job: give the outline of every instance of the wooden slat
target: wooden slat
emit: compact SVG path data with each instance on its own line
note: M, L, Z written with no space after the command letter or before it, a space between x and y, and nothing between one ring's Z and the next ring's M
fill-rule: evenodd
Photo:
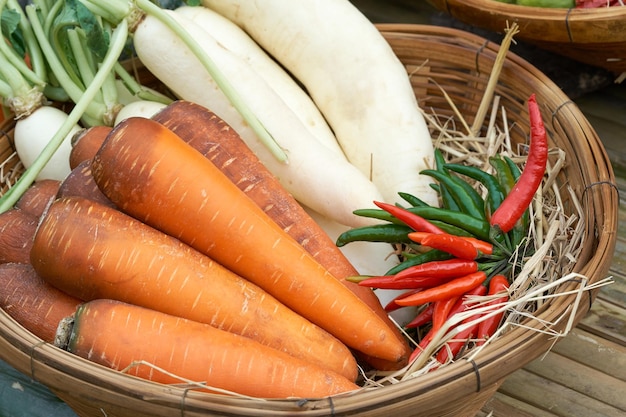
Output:
M626 309L622 307L605 301L601 299L596 299L590 312L579 322L579 327L589 332L593 333L613 342L626 346Z
M558 416L567 417L575 416L612 417L624 417L624 411L587 395L533 373L524 368L508 377L500 388L499 392L541 409L548 410Z
M490 399L476 416L477 417L559 417L556 415L546 410L537 408L532 405L508 396L500 392L496 392L496 394Z
M626 274L613 268L609 271L609 275L613 278L613 283L605 286L598 292L597 298L607 303L615 304L621 306L626 306Z
M580 362L597 371L604 373L622 381L626 381L626 347L622 345L611 342L595 334L586 331L579 327L570 332L568 336L553 347L551 351L562 356L574 361Z
M495 416L508 416L518 412L528 413L535 416L614 416L623 415L626 411L626 398L623 394L626 390L626 346L614 343L576 327L565 339L555 345L550 352L530 363L523 369L516 372L507 378L496 396L482 408L482 412L493 411Z
M586 395L615 408L619 410L626 411L626 381L614 377L606 374L587 366L585 362L578 362L553 352L550 352L541 359L529 363L524 369L544 379L568 388L582 395Z

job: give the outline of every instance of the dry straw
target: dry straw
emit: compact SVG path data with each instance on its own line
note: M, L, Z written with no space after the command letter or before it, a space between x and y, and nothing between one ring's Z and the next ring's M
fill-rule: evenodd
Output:
M517 23L521 29L518 39L532 43L542 48L584 63L607 69L619 75L626 72L626 7L621 6L609 7L572 9L531 7L505 3L494 0L428 0L433 6L462 22L498 33L502 33L508 24Z
M358 393L322 399L266 400L196 392L198 383L186 381L170 386L148 382L101 367L42 342L0 311L0 357L21 371L48 386L82 416L202 416L219 414L225 416L316 416L341 415L379 416L474 416L508 375L542 354L579 321L589 308L599 286L604 285L616 240L618 197L613 173L605 151L596 134L579 110L550 80L528 63L511 53L505 55L488 107L481 107L498 54L499 46L475 35L453 29L415 25L379 25L382 31L407 69L416 95L430 122L435 145L444 151L447 159L487 168L486 157L496 152L506 153L523 164L529 128L525 101L534 92L540 104L550 140L550 172L533 207L534 226L531 232L536 255L527 261L511 288L513 301L499 306L489 314L506 311L507 321L493 341L469 352L465 358L430 372L430 355L423 355L424 361L395 374L370 376L370 383ZM6 122L0 146L3 192L20 172L20 164L11 154L12 122ZM455 334L438 334L439 343ZM476 121L476 114L485 114L485 120Z

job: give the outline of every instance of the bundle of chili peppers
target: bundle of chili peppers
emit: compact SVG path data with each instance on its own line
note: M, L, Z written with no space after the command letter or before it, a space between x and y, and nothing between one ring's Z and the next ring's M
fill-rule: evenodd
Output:
M403 247L402 262L381 276L355 277L351 279L363 286L380 289L406 290L384 307L388 312L407 306L418 306L418 315L404 327L420 331L419 344L414 350L413 358L417 357L451 316L470 309L473 304L466 302L469 296L502 294L488 303L499 304L507 301L510 281L522 265L523 260L531 255L532 245L524 244L530 225L529 207L542 181L547 166L548 150L547 136L534 93L528 100L531 131L528 156L522 172L510 158L498 155L489 159L494 174L470 165L446 163L442 154L437 149L434 169L422 171L437 181L431 185L439 192L441 207L430 206L411 194L399 193L408 206L375 202L379 209L356 210L355 214L386 221L376 225L352 229L339 236L336 243L339 247L354 241L388 242ZM495 314L467 328L438 351L437 358L441 364L457 356L473 340L475 344L483 344L497 329L504 314ZM476 321L477 316L470 316L463 323ZM479 193L477 187L484 187L485 193Z

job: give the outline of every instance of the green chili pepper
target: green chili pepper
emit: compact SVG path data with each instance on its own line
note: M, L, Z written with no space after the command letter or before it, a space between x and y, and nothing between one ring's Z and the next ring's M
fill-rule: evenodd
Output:
M429 220L432 224L436 226L446 233L447 233L459 236L473 237L474 235L466 230L456 226L437 220L433 220Z
M398 192L398 195L404 200L412 206L428 206L428 204L422 200L415 196L409 193L403 192Z
M518 180L521 175L521 170L517 164L509 157L504 155L505 156L502 156L504 160L507 164L511 173L513 176L515 182Z
M394 224L377 224L379 225L366 226L352 229L343 233L336 239L336 244L339 248L351 242L361 241L395 243L406 243L408 244L412 242L408 237L408 234L414 230L409 227L404 225Z
M485 207L486 207L486 203L474 186L457 175L450 174L451 179L460 185L460 187L464 189L468 196L480 210L480 218L486 218Z
M431 188L433 188L439 195L441 199L441 207L454 211L461 211L461 209L453 197L451 192L445 185L441 184L430 184Z
M435 168L437 170L443 170L445 166L446 162L444 157L440 149L436 148L435 148L434 152Z
M530 222L530 211L527 209L522 215L519 222L515 225L511 232L511 238L513 246L514 247L518 246L527 235L528 230ZM506 156L503 156L504 161L506 162L513 177L515 182L517 182L522 172L519 166L510 158Z
M379 209L367 208L369 209L358 209L353 211L353 214L357 215L357 216L370 218L387 221L392 223L399 224L405 224L396 218L385 210Z
M442 199L444 199L444 189L449 195L461 212L465 213L473 217L481 219L485 218L484 208L481 201L481 205L479 206L466 188L458 182L453 180L451 176L441 171L428 169L421 171L421 174L430 176L438 181ZM475 193L475 191L469 184L466 183Z
M481 183L487 190L487 198L488 208L492 214L500 205L504 199L505 195L504 191L501 186L496 177L476 167L459 164L447 164L446 167L450 170L469 177Z
M400 225L405 225L405 223L388 212L381 209L356 209L353 213L358 216L371 218L381 220ZM429 219L429 222L440 229L444 232L460 236L475 236L474 234L460 227L439 220ZM413 206L416 207L432 207L426 204L421 206ZM413 208L410 207L405 210L409 211Z
M506 161L499 156L494 156L489 158L489 162L494 169L496 174L495 175L506 196L512 190L515 184L516 180L509 166Z
M426 219L431 221L436 220L444 222L460 228L483 240L490 240L489 231L490 227L487 221L473 217L467 214L436 207L413 207L406 209L417 214Z
M447 168L445 159L439 149L435 149L435 163L436 169L432 170L425 170L420 173L431 176L439 182L439 187L435 188L440 192L443 207L453 211L463 211L475 217L482 219L486 218L485 209L485 202L477 191L472 185L456 175L451 175Z

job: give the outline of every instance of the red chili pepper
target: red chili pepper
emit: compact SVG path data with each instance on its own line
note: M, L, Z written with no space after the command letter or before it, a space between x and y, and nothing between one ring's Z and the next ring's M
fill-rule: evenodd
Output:
M441 229L424 218L401 207L382 202L374 201L374 203L380 208L386 211L403 222L414 230L440 234L440 233L444 233Z
M449 234L429 234L421 239L421 244L426 246L446 252L458 258L469 260L473 260L479 257L480 253L473 244L455 235Z
M493 245L490 243L483 240L481 240L477 238L465 236L459 236L460 238L469 242L478 250L483 254L485 255L489 255L493 254Z
M405 292L395 297L391 300L385 305L384 309L387 313L391 312L403 307L396 304L395 301L396 300L418 292L422 290L421 288L416 288L418 289L413 289Z
M387 289L405 289L428 288L435 287L444 283L445 283L451 279L444 276L407 277L400 279L396 279L394 275L386 275L384 276L377 276L368 278L359 282L359 286L364 286L372 288Z
M396 303L402 306L421 305L430 302L442 300L450 298L454 296L460 296L480 285L484 282L487 276L484 271L479 271L454 279L438 286L426 289L418 293L396 300Z
M460 295L446 299L440 300L433 303L432 323L432 327L426 335L420 342L409 359L410 362L415 359L427 346L437 332L441 329L448 317L450 310L456 303Z
M406 328L416 328L424 325L432 321L433 314L434 310L434 303L429 303L413 320L405 325Z
M479 239L474 237L466 236L460 236L452 235L458 238L470 242L473 246L483 254L489 255L493 254L493 245L490 243ZM423 232L410 232L408 235L409 239L418 243L423 244L423 239L427 237L431 233Z
M448 260L427 262L409 267L395 274L394 280L398 280L410 277L434 276L452 278L469 274L470 273L478 271L479 267L477 261L454 258Z
M485 305L495 305L503 303L507 301L509 297L508 291L509 285L507 278L503 275L495 275L490 279L488 295L493 295L503 293L504 295L489 302ZM477 345L482 345L486 340L494 334L497 329L504 314L504 312L502 312L486 319L479 323L477 335L478 338Z
M456 295L447 299L439 300L434 302L434 308L432 321L433 323L432 329L434 329L436 333L440 330L448 318L451 310L461 296L462 295Z
M458 353L468 342L470 338L477 334L478 324L477 322L475 325L470 327L454 336L453 340L446 343L446 345L441 348L436 357L440 363L445 363L450 358L454 358ZM478 296L487 294L487 287L483 285L479 285L479 286L465 294L465 296L460 298L456 305L451 309L449 317L451 317L455 314L465 311L477 303L465 303L464 298L469 295ZM478 318L478 315L473 315L460 322L459 325L470 322Z
M456 334L453 339L444 345L437 354L436 358L438 362L443 364L447 362L449 358L454 358L460 352L462 348L468 344L470 339L476 335L479 325L478 323ZM476 319L479 315L475 315L464 320L460 323L464 324Z
M428 232L410 232L408 235L409 239L410 239L415 242L420 243L422 242L422 239L432 233Z
M505 233L511 230L530 204L542 180L546 169L548 154L548 144L546 131L534 93L528 100L528 105L530 120L531 136L529 153L526 164L516 184L500 205L494 212L491 217L490 222L491 226L497 226L501 231Z
M488 289L486 286L481 284L465 293L457 302L450 312L449 318L456 314L461 313L465 311L470 308L472 304L465 302L467 296L482 296L488 293Z

